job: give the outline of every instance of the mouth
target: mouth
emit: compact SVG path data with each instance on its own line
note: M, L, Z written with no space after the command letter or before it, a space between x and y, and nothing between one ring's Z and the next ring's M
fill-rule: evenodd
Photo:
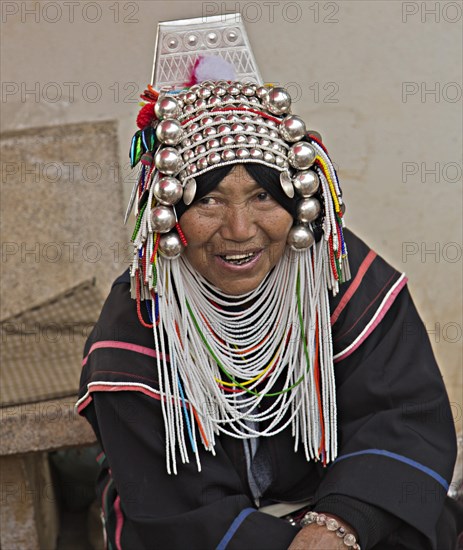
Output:
M222 254L215 256L221 264L230 268L237 268L245 269L251 267L256 264L259 260L262 254L262 249L252 251L239 253L235 252L231 252L227 254Z
M220 258L227 263L234 265L244 265L251 262L255 258L259 252L255 251L257 252L253 252L242 254L238 254L220 255Z

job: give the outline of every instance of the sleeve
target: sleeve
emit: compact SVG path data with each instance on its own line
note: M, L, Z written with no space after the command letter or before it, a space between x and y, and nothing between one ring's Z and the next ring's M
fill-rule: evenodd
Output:
M139 550L155 548L169 550L173 548L242 550L247 548L283 550L287 548L298 531L282 520L256 511L246 492L231 460L218 444L216 457L206 451L201 458L202 471L198 472L196 461L179 465L177 476L166 473L164 429L160 405L150 397L138 392L126 391L121 392L97 392L93 394L93 408L103 449L106 455L114 488L114 521L108 521L108 537L114 548Z
M377 507L397 517L420 534L420 542L415 546L410 543L407 548L438 548L436 537L436 524L441 513L451 478L456 454L456 440L452 415L442 377L436 364L425 328L417 313L403 278L374 253L364 250L356 256L356 251L366 245L354 243L355 276L348 287L333 305L334 328L333 335L335 357L339 432L339 454L322 481L317 495L319 502L329 496L342 495Z

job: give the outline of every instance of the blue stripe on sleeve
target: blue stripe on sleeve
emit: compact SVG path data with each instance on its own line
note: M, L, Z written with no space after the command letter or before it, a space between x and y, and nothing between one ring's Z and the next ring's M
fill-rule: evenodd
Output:
M359 451L339 456L333 464L344 459L365 454L372 454L384 456L400 461L425 473L433 478L442 485L447 492L449 488L449 483L439 474L430 468L422 464L402 455L385 450L375 449L367 449L365 450Z
M234 535L241 524L246 518L247 516L256 511L256 509L252 508L247 508L242 510L239 515L235 518L227 532L218 545L216 550L225 550L227 546L231 539Z

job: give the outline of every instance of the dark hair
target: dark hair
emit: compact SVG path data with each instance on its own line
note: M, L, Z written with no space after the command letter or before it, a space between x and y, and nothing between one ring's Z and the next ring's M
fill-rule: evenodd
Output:
M279 203L284 208L290 213L294 219L296 216L296 198L290 199L284 192L280 183L280 172L265 165L258 163L243 163L244 167L249 175ZM232 164L218 167L195 178L197 183L197 192L194 200L199 200L213 190L226 177L236 164ZM179 219L189 207L181 200L176 206L177 215Z

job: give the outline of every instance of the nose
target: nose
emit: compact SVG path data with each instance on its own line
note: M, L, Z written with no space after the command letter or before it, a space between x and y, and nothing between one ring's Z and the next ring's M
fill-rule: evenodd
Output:
M255 218L251 208L244 204L236 204L234 205L227 205L223 214L222 225L221 224L220 234L223 239L236 242L246 242L252 240L256 235L258 230Z

